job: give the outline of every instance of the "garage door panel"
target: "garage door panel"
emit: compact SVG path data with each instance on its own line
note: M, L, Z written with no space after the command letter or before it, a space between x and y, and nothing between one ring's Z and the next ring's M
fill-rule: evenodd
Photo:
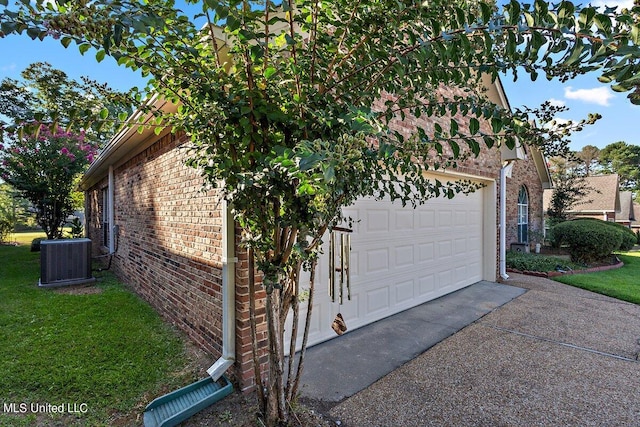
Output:
M423 275L419 277L418 282L419 283L418 290L418 296L421 297L426 296L434 292L435 288L435 274L429 274L427 275Z
M438 272L437 279L437 287L442 289L446 289L452 287L453 285L453 281L452 274L451 270L445 270L447 271L442 271Z
M366 265L364 271L366 275L373 273L378 274L384 272L389 271L389 248L383 247L385 248L373 248L365 251L366 253Z
M375 317L377 313L378 314L384 313L391 307L390 300L390 288L387 284L383 284L379 287L366 291L366 305L365 312L367 316Z
M464 211L456 210L454 214L454 226L457 227L462 227L464 228L468 226L467 213L468 212Z
M414 249L414 245L402 245L400 246L396 246L394 251L395 259L395 263L394 263L396 267L402 267L411 266L415 265L414 254L415 250Z
M399 231L406 231L411 232L415 229L414 222L414 216L415 216L413 211L400 211L395 213L395 229Z
M402 281L397 283L395 287L395 298L396 304L404 304L412 300L416 296L415 287L415 283L413 279Z
M419 263L426 263L434 260L434 245L433 241L428 243L423 243L418 245Z
M469 244L468 239L464 238L459 238L454 240L454 247L455 253L462 253L467 251L469 247Z
M369 233L389 233L389 213L387 210L377 209L371 209L366 212L366 231Z
M443 209L438 212L438 217L437 215L438 221L437 225L440 229L440 227L450 227L452 224L452 219L453 211L448 209Z
M431 230L435 228L435 211L428 209L429 210L418 211L419 225L416 230L423 231L427 231Z

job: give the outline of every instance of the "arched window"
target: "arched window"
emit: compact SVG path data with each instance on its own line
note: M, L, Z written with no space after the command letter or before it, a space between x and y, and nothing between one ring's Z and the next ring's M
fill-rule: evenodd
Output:
M523 243L528 243L528 222L529 200L527 190L524 185L519 189L518 200L518 214L517 218L518 236L518 242Z

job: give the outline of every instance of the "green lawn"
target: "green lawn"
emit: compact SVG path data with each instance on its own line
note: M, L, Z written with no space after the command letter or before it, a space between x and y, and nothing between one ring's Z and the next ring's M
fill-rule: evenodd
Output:
M67 294L37 287L39 275L39 254L28 251L31 240L38 235L13 235L23 246L0 246L0 426L61 425L103 426L115 425L141 425L140 419L136 420L146 404L159 395L191 382L202 374L187 368L189 362L184 343L177 334L162 321L152 308L107 273L101 273L97 286L101 293ZM53 413L52 406L64 409L63 415ZM7 413L25 409L25 414ZM38 413L32 413L31 403L36 408Z
M640 304L640 251L635 251L618 255L625 265L621 268L595 273L568 275L556 277L552 279L560 282L592 291L636 304Z

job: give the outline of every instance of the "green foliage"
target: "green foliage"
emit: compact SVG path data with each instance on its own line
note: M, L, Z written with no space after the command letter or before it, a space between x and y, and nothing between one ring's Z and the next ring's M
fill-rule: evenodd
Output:
M639 230L635 232L636 236L636 242L639 246L640 244L640 230Z
M0 243L6 242L9 235L13 232L14 228L12 222L5 218L1 218L0 216Z
M592 218L585 218L581 220L590 221L595 221L599 224L605 224L606 226L614 228L620 235L622 240L620 246L616 250L624 251L628 251L632 249L636 242L636 236L634 232L628 227L611 221L603 221L598 219Z
M11 145L0 144L0 178L13 186L22 196L28 200L36 210L36 220L50 239L60 238L62 234L62 226L75 207L72 195L75 189L74 180L78 174L82 173L95 156L97 148L84 140L84 134L76 134L58 129L52 133L48 127L40 126L39 132L22 140L14 139Z
M576 219L578 220L568 221L556 225L553 229L554 238L559 245L567 247L573 261L587 263L604 259L615 251L620 249L623 242L623 233L614 227L610 226L607 222L594 219Z
M637 238L634 232L630 228L614 222L609 222L605 222L608 226L613 227L621 234L622 238L622 242L618 250L623 251L628 251L632 249L636 243Z
M29 210L30 206L28 201L20 196L18 191L6 183L0 183L0 220L8 222L13 230L17 228L31 226L33 225L33 215Z
M506 267L516 269L522 271L526 271L547 272L559 270L574 270L582 268L584 266L558 257L536 254L511 251L507 251L506 256Z
M591 145L585 145L581 150L575 153L575 156L579 159L580 163L579 167L580 167L584 176L589 176L593 174L594 170L597 170L599 166L599 162L600 150L598 147Z
M576 204L587 195L591 189L587 184L583 176L570 160L559 157L553 157L551 161L550 171L552 175L554 186L547 213L550 225L553 226L569 219L569 210L580 208Z
M102 146L122 124L117 118L120 113L130 114L132 110L130 105L123 103L123 95L110 89L105 85L101 85L84 78L79 82L71 79L62 71L55 69L48 63L33 63L21 72L21 80L5 79L0 82L0 142L8 135L4 132L12 133L29 134L37 133L40 122L54 127L59 126L77 132L85 132L87 140L96 145ZM104 111L115 119L109 121L97 116L96 112ZM79 117L84 117L82 125L75 120ZM7 23L2 22L3 31Z
M84 237L84 228L82 223L79 218L76 217L69 223L70 229L68 233L68 237L71 238L80 238Z
M623 189L634 191L640 191L640 146L628 144L622 141L619 141L608 145L600 151L600 162L605 172L618 174L620 178L620 184Z

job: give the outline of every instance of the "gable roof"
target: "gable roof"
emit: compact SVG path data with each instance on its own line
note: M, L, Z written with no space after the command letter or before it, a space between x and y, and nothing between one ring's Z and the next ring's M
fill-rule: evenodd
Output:
M553 187L552 179L547 163L545 156L541 150L536 146L532 145L527 147L536 168L540 181L545 192ZM544 198L544 192L543 195Z
M620 201L620 214L616 214L616 221L629 222L635 220L635 210L633 207L633 193L630 191L622 191L619 193Z
M635 214L635 219L632 220L631 223L632 228L640 228L640 203L634 202L632 204L632 208Z
M619 178L617 174L609 174L611 175L589 176L584 178L586 185L589 189L587 194L578 201L570 212L574 213L581 212L620 212L619 182Z

